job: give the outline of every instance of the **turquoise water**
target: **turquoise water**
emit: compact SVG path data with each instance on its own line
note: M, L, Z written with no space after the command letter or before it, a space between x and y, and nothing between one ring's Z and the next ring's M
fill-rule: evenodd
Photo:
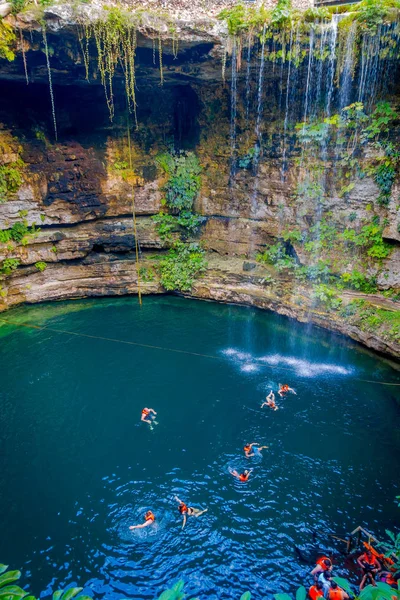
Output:
M337 549L327 534L346 533L361 524L379 536L394 525L400 515L393 498L400 493L398 477L400 470L399 389L359 380L400 382L400 373L384 361L343 338L271 314L244 307L218 305L166 296L145 299L141 310L135 298L73 302L18 309L0 317L20 323L35 324L72 333L0 325L1 428L0 521L0 561L24 571L23 581L36 594L74 583L88 586L97 598L153 598L180 576L188 582L187 591L202 598L237 598L248 588L257 600L308 582L309 565L299 561L294 545L313 553L313 531L320 547ZM280 410L260 409L261 401L280 382L293 386L298 393L278 402ZM174 494L196 507L208 507L208 513L198 519L190 518L183 532ZM261 458L245 460L242 448L246 441L270 445ZM153 431L139 420L143 406L153 407L158 413L158 424ZM157 515L155 526L130 532L129 525L139 523L149 508ZM234 480L228 470L255 468L247 485ZM185 351L181 353L100 339L95 336ZM337 571L345 573L342 558L337 558Z

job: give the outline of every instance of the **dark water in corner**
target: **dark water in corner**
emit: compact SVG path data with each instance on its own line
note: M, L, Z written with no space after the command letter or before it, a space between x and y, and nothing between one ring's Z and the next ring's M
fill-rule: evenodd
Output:
M329 543L328 533L347 533L360 523L380 536L386 527L393 527L400 513L393 500L399 489L400 456L399 407L394 398L400 389L357 381L363 379L400 383L400 374L383 361L342 338L252 309L166 297L145 299L141 311L135 299L100 300L46 305L16 310L5 315L7 319L92 335L178 349L218 357L211 358L27 328L0 326L0 445L2 465L0 477L0 561L24 570L23 582L36 594L76 582L89 586L97 598L153 598L179 576L188 581L187 591L202 598L237 598L248 588L255 598L271 597L271 593L291 589L303 582L310 567L298 561L293 544L312 549L312 531L316 530L321 547ZM281 402L277 413L259 407L267 391L283 381L295 387L298 393ZM177 494L193 506L208 506L209 512L198 520L190 519L183 533L173 496ZM270 444L261 461L244 460L242 448L246 441ZM158 412L159 424L153 431L139 422L142 406L153 406ZM156 513L157 523L147 530L129 532L128 525L140 522L148 507ZM245 485L235 482L227 468L246 468L254 466L253 478Z

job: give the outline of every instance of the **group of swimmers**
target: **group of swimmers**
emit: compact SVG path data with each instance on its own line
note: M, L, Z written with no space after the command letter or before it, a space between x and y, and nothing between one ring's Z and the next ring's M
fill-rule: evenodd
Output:
M205 513L209 509L199 509L191 507L187 507L185 503L175 497L179 504L178 509L183 517L183 522L182 529L186 526L187 516L193 516L198 517ZM154 425L158 424L156 420L157 413L153 408L143 407L141 415L141 421L147 423L152 431ZM254 456L261 456L262 449L267 449L269 446L262 446L255 442L244 445L244 451L246 458L250 458ZM149 509L144 516L144 522L138 525L130 526L129 530L140 529L148 526L155 522L155 514ZM229 470L230 474L242 482L247 482L253 469L248 469L240 473L235 470ZM261 404L261 408L267 406L275 410L279 409L275 402L275 393L271 390L265 401ZM279 384L278 394L282 399L289 393L296 394L295 390L287 384Z
M400 577L400 573L396 574L389 569L393 562L383 555L379 555L366 543L366 550L358 557L357 562L362 572L362 579L360 585L360 592L368 583L376 587L376 576L381 581L398 590L398 580ZM332 579L332 573L333 565L331 559L323 555L317 560L315 568L310 572L314 577L314 583L309 590L309 597L313 600L317 600L322 597L328 600L345 600L349 599L349 595ZM378 555L385 562L389 570L385 570L378 559Z

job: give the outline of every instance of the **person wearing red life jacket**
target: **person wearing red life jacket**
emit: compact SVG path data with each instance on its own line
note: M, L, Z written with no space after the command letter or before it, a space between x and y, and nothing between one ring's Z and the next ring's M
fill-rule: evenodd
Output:
M372 585L376 586L375 580L375 576L380 569L381 571L381 566L379 562L369 549L365 549L367 550L356 560L358 564L362 570L363 576L360 585L360 591L364 588L367 581Z
M309 592L308 593L311 600L316 600L321 597L323 597L323 587L322 583L317 581L314 585L309 588Z
M328 595L327 600L348 600L349 596L345 591L341 589L335 581L331 581L331 586L328 592Z
M154 409L146 407L142 409L141 417L141 421L142 421L149 424L152 429L153 422L155 424L157 424L158 423L154 420L157 414L154 410Z
M289 387L288 384L279 384L279 388L278 393L281 397L283 397L288 393L290 392L296 395L296 393L294 389Z
M332 562L328 557L324 556L321 556L316 562L316 567L311 571L311 575L313 575L316 581L320 573L327 571L331 572L333 567Z
M263 404L262 402L261 408L265 407L263 406L267 406L270 408L274 410L278 410L279 407L276 405L275 400L275 396L272 390L271 390L269 394L266 398L266 400Z
M175 495L175 499L179 504L178 509L180 513L183 517L183 522L182 529L186 526L187 516L194 516L197 518L209 510L207 509L199 509L191 507L189 507L176 496Z
M151 510L147 511L144 516L145 520L145 522L139 525L130 526L129 529L131 530L143 528L148 526L155 522L155 516Z
M248 458L254 456L260 455L262 450L268 448L268 446L261 446L257 443L252 443L250 444L246 444L243 448L247 459Z
M253 469L249 469L251 470L246 470L242 473L240 474L235 470L231 470L230 473L240 481L243 482L247 482L251 473Z

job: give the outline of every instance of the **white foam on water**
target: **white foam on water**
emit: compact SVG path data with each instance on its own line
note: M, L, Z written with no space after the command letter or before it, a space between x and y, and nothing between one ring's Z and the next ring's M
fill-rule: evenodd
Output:
M257 372L263 365L274 366L280 366L292 368L297 375L305 377L314 377L325 374L331 374L347 376L351 374L353 370L342 366L328 363L319 363L304 359L297 358L293 356L286 356L276 353L259 357L253 356L249 353L243 352L234 348L229 348L222 351L222 354L232 359L235 363L239 365L241 371L246 373Z

